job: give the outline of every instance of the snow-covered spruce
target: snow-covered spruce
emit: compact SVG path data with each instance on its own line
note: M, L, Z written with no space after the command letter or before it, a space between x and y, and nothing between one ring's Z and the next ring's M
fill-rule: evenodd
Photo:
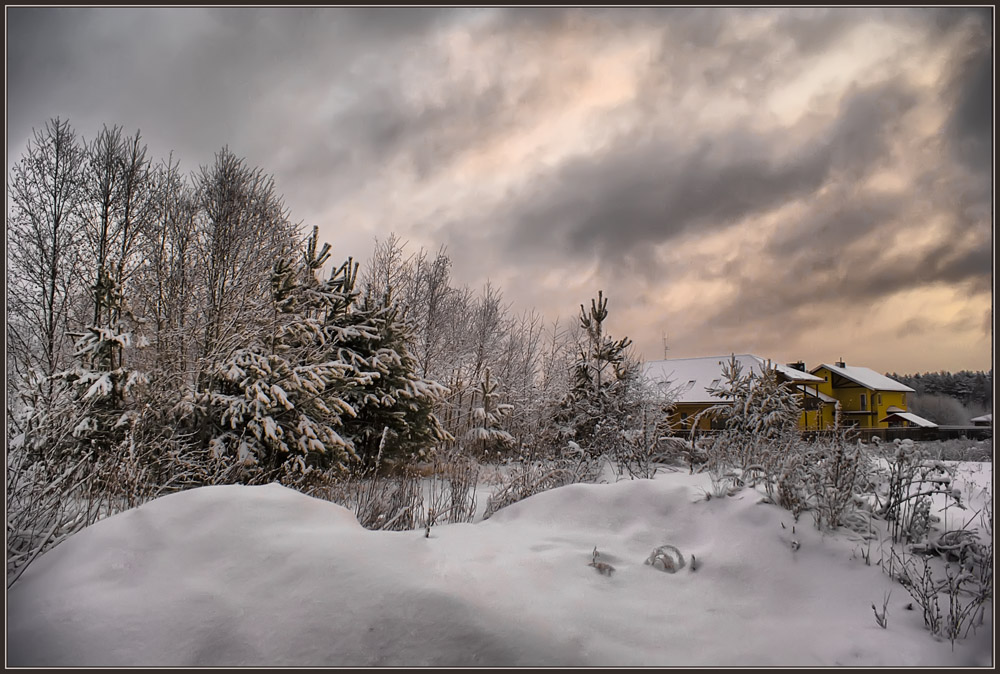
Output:
M367 297L362 303L355 288L358 265L350 259L334 269L326 280L320 282L315 275L329 257L329 245L316 251L316 228L299 263L286 259L276 261L271 281L272 293L269 321L263 321L249 344L209 367L204 388L192 398L205 417L208 441L218 454L235 455L249 470L274 478L282 470L303 473L312 468L344 468L352 460L372 460L388 427L387 453L401 452L444 436L431 409L442 387L415 376L413 359L406 350L407 329L392 304L377 304Z

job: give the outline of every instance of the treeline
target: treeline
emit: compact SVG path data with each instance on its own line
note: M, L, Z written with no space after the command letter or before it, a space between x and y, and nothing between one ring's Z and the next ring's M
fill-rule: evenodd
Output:
M224 147L209 165L185 175L174 158L155 161L139 135L106 126L90 141L80 138L67 122L56 119L37 132L8 178L7 391L8 445L37 476L56 477L71 467L104 465L113 476L127 463L139 482L172 486L280 480L292 484L354 471L388 459L404 461L434 454L550 456L572 445L592 455L655 442L663 408L642 388L628 339L611 339L605 325L608 301L599 295L571 326L545 325L535 312L513 314L499 289L488 283L480 292L452 283L447 251L410 253L395 235L378 242L372 260L363 268L349 256L331 263L331 247L293 223L272 178Z
M954 373L943 371L909 375L898 375L894 373L886 375L916 390L909 400L909 408L916 413L940 424L953 425L965 425L970 423L970 419L992 410L993 395L992 371L963 371Z
M988 372L964 370L954 373L944 371L899 375L894 373L888 376L912 388L919 394L943 395L952 397L967 406L972 405L988 408L992 405L993 392L992 369Z

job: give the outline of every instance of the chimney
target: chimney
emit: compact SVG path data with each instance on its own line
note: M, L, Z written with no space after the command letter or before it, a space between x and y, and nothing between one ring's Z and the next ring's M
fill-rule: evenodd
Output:
M845 368L846 367L846 363L842 360L835 362L836 366L840 368Z
M802 361L798 361L796 362L787 364L788 367L794 369L805 372L805 363Z

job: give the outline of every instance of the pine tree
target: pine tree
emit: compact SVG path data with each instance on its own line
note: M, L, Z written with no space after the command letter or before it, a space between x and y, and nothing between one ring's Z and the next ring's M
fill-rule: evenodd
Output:
M360 301L356 286L358 266L350 257L320 283L316 275L331 255L328 243L317 252L318 229L314 228L300 262L280 258L274 265L271 277L270 319L248 344L208 372L211 388L197 396L198 406L204 410L210 443L217 455L233 456L261 479L274 479L277 475L302 474L314 469L348 470L353 462L370 463L381 449L385 457L423 452L447 437L434 415L433 408L445 389L415 375L416 364L406 345L410 335L394 304Z
M399 305L393 302L390 289L377 301L368 293L345 318L354 331L345 331L337 344L338 350L360 366L377 375L348 391L346 397L356 411L356 416L345 421L345 434L352 439L357 455L364 465L371 465L380 455L386 459L403 459L428 455L436 445L451 439L441 425L434 411L447 391L445 387L418 374L418 364L409 346L414 340L413 329L402 315Z
M137 391L149 381L145 373L125 366L124 351L133 345L133 335L124 325L123 299L120 286L115 283L109 270L104 268L92 289L96 317L109 317L103 323L88 326L85 332L77 335L75 362L72 368L56 374L54 378L67 384L73 392L75 407L64 411L79 417L72 434L76 441L56 449L59 454L66 452L74 456L90 451L95 460L107 458L124 438L131 425L138 419Z
M722 432L712 438L709 452L711 469L720 474L731 468L763 473L768 496L774 498L776 488L780 488L799 441L798 420L801 413L797 392L789 383L780 381L778 371L768 360L758 372L744 372L740 361L733 355L723 366L723 375L721 383L708 389L709 394L720 399L719 403L705 410L695 418L691 428L697 428L701 419L706 416L721 423Z
M618 448L623 442L629 414L628 391L638 374L637 364L626 353L632 341L626 337L615 340L606 334L604 323L608 315L607 300L600 290L597 300L592 300L589 312L581 305L580 323L584 336L573 371L573 384L569 394L563 403L560 421L568 425L572 439L594 455Z
M330 345L332 317L342 315L352 300L344 290L344 276L349 272L346 264L335 270L325 282L319 282L315 275L329 257L329 245L317 253L315 227L302 259L298 264L286 258L275 261L271 277L270 319L249 340L249 345L235 351L229 359L214 364L207 372L208 388L195 395L195 405L203 411L203 432L216 455L233 457L262 479L273 479L283 472L305 472L312 468L345 468L354 446L338 432L344 417L356 414L343 395L349 387L371 380L371 374L360 371L354 363L332 358Z
M489 454L491 450L510 447L515 443L512 435L501 428L501 419L511 413L513 405L498 402L497 384L491 381L491 370L487 367L484 372L483 380L475 391L474 401L480 403L473 407L472 414L473 425L466 434L466 439L475 444L480 454L485 456Z

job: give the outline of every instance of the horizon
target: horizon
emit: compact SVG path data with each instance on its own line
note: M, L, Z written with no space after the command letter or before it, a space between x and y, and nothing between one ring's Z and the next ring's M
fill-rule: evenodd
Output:
M805 371L810 372L816 368L828 365L835 365L841 361L848 366L854 366L865 367L878 373L888 376L892 374L899 376L910 376L945 373L954 374L965 372L992 374L992 366L985 370L979 369L963 368L956 370L933 370L910 372L904 372L879 369L866 364L853 363L844 359L837 359L818 361L813 364L801 360L781 361L771 359L772 363L787 366L792 366L802 362L805 366ZM695 356L670 356L663 358L640 360L644 363L649 363L676 360L708 359L717 358L727 358L731 355L750 355L759 357L767 361L768 357L755 353L740 352L742 353L730 352L731 353L714 354Z

